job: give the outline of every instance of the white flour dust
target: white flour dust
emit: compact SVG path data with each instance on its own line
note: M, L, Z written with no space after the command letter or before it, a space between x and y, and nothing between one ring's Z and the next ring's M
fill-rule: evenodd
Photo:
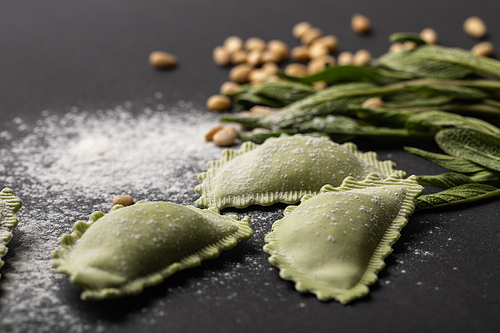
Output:
M137 200L163 200L192 205L198 196L192 189L199 182L195 176L204 169L207 161L220 158L221 149L205 142L202 134L217 121L217 114L195 110L190 103L182 103L160 112L146 108L142 111L133 113L129 110L130 104L110 110L93 112L79 111L74 108L67 114L59 116L45 110L36 124L30 124L19 118L13 119L14 128L0 133L1 147L0 187L9 187L25 202L18 214L20 221L13 241L8 245L15 250L5 257L6 264L2 269L2 279L0 283L0 326L2 332L26 332L73 331L84 331L89 329L88 323L83 323L66 299L60 299L59 285L66 277L56 273L50 264L50 252L59 247L61 233L69 233L74 222L80 219L86 220L94 210L109 211L112 197L117 194L130 194Z

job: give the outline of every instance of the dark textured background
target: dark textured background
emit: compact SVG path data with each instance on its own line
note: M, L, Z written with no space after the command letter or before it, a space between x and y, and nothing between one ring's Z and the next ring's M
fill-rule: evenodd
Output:
M317 1L131 1L106 0L102 1L0 1L0 130L7 129L15 116L36 120L44 108L63 115L73 106L89 111L112 107L126 100L141 105L145 98L161 90L166 105L185 100L202 106L209 95L216 93L230 70L217 67L211 60L211 50L230 34L245 38L257 36L267 40L277 38L297 46L290 29L297 22L306 20L339 38L341 51L367 48L377 57L389 49L388 34L399 31L418 31L431 26L438 32L442 45L469 48L477 42L463 34L462 21L473 14L482 17L490 29L489 39L500 48L499 1ZM230 291L222 285L209 290L214 302L199 302L194 288L186 288L201 282L207 271L222 275L232 271L224 262L245 262L245 255L266 262L267 255L247 242L196 269L178 273L160 286L148 289L138 297L98 303L85 303L78 300L79 292L67 282L62 288L63 297L88 324L88 331L95 331L97 326L108 332L300 332L314 330L321 332L496 332L499 324L500 270L499 239L500 233L498 200L444 211L415 214L404 230L377 283L372 287L370 296L346 306L333 302L321 303L313 296L300 294L293 289L293 284L280 279L276 270L267 266L262 272L248 271L246 278L231 280L231 292L237 290L237 297L225 303ZM382 158L390 156L408 173L423 174L440 171L436 168L411 156L398 147L376 147ZM158 49L177 54L180 63L177 69L166 72L152 70L147 61L148 53ZM350 16L356 12L364 13L373 21L373 34L360 38L349 29ZM282 217L281 207L248 212L260 223L272 221ZM152 317L152 307L164 306L165 315ZM264 230L258 236L256 244L263 245ZM30 198L24 198L25 208L29 210ZM15 239L9 251L16 253ZM416 254L415 249L431 255Z

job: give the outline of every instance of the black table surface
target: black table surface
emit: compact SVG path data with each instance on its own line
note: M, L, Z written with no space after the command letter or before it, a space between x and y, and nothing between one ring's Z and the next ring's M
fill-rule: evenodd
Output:
M39 120L41 109L64 115L74 106L92 113L99 109L112 108L126 100L138 105L157 92L162 92L164 105L174 105L180 100L192 102L202 114L208 112L204 106L206 99L217 92L221 83L227 80L229 69L216 66L211 59L212 49L231 34L245 38L257 36L266 40L281 39L293 46L298 44L291 34L293 24L306 20L339 38L341 50L368 49L375 57L385 53L389 46L388 36L395 31L418 31L430 26L438 32L442 45L469 48L477 42L464 34L461 23L468 17L476 14L487 23L490 32L487 38L500 48L499 1L488 0L404 1L229 1L223 0L201 1L106 1L1 1L0 15L0 131L8 129L17 116L29 123ZM0 309L0 332L58 331L147 332L300 332L313 330L323 332L497 332L499 327L500 271L499 238L500 234L498 201L490 200L483 203L433 212L415 214L397 242L369 296L345 306L335 302L320 302L313 295L296 292L291 282L280 279L277 270L267 263L267 255L261 249L273 221L282 217L283 206L245 210L260 223L267 223L251 242L247 241L196 268L177 273L160 285L146 290L139 296L100 302L84 302L79 299L80 290L64 279L58 279L60 297L84 325L70 328L56 319L44 320L42 307L33 313L17 309L16 320L3 321L13 315L5 301ZM389 156L409 174L439 173L439 169L410 155L398 146L371 146L365 143L362 149L374 149L383 157ZM155 50L166 50L179 56L179 67L168 72L152 70L147 61L149 53ZM231 273L235 266L226 262L241 263L240 277L212 286L203 300L198 297L196 285ZM350 30L350 17L358 11L372 19L373 33L362 38ZM10 266L23 245L15 231L0 281L0 297L9 300L9 294L2 290L2 280L8 278ZM35 198L23 197L24 207L19 214L22 224L23 212L38 204ZM262 270L245 269L244 264L250 260L262 262ZM78 206L89 213L93 211L91 200ZM199 196L195 193L180 204L191 204ZM50 266L50 253L41 256ZM70 231L70 224L60 233Z

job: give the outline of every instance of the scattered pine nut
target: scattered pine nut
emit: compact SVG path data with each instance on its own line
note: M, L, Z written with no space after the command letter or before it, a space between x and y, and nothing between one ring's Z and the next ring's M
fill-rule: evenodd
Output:
M251 115L269 115L277 112L278 111L277 109L263 106L256 105L258 106L254 106L249 109Z
M113 205L118 205L129 206L133 204L134 202L133 198L131 196L127 195L117 195L112 198Z
M330 52L334 52L337 50L338 46L338 38L335 36L331 35L327 35L319 38L314 42L320 42L327 46Z
M354 32L358 34L366 34L370 32L372 27L371 26L371 22L368 18L363 15L359 14L355 14L352 16L351 23L351 27Z
M218 47L215 47L212 53L212 56L215 63L220 66L227 66L230 62L230 54L226 49L221 46L216 46Z
M388 51L388 52L393 53L401 52L405 50L403 43L397 42L393 43L392 43Z
M473 16L466 19L463 24L463 29L465 33L474 38L479 38L477 39L484 37L487 33L487 28L484 22L481 18L474 16Z
M263 51L258 49L252 49L248 54L246 58L246 62L251 65L253 66L257 66L261 64L262 64L262 59Z
M269 129L261 128L256 128L251 131L253 134L268 133L271 131Z
M235 127L233 126L227 126L222 129L216 132L213 136L213 142L217 145L223 147L225 147L230 146L234 144L237 137L237 132Z
M422 30L419 35L427 44L436 45L438 44L439 40L438 36L435 30L431 28L426 28Z
M327 65L331 66L335 65L335 59L333 56L329 55L323 55L318 57L317 57L310 61L307 68L308 72L309 75L314 74L320 72L325 69Z
M352 53L347 51L344 51L340 53L337 58L338 65L352 65L353 61L353 55Z
M234 65L236 65L244 63L247 61L247 54L245 51L241 50L237 50L231 54L231 63Z
M252 70L253 70L253 66L252 66L248 64L244 63L236 66L232 68L229 74L230 79L235 82L238 83L245 83L249 81L249 75Z
M280 57L274 52L269 51L271 50L265 50L262 55L262 62L273 62L277 63L281 61Z
M267 82L273 82L286 81L277 75L274 74L267 77Z
M153 51L149 56L149 62L154 68L159 69L165 69L175 67L177 64L177 57L169 53L161 51Z
M353 56L353 65L358 66L365 66L370 63L372 58L370 52L364 49L359 49Z
M280 40L272 40L268 42L267 47L269 51L276 54L279 60L277 62L283 61L287 59L288 57L289 52L289 48L287 44Z
M361 107L367 109L373 109L382 108L384 105L383 100L377 97L375 97L367 100L363 103L362 103Z
M231 100L229 97L222 95L213 95L207 100L206 105L207 108L214 111L223 111L229 109L231 106Z
M264 83L266 80L268 73L261 69L253 69L249 74L249 82L250 80L251 84L256 85Z
M320 40L315 40L311 45L308 50L309 58L313 59L317 57L329 54L329 50L327 46L323 43L321 42L317 42Z
M307 68L305 65L296 63L292 63L286 66L284 71L287 75L300 77L305 76L308 74Z
M261 68L268 74L273 74L277 71L279 70L279 66L276 63L272 62L267 62L263 64Z
M224 128L224 126L219 124L218 124L209 129L205 134L205 140L208 141L212 141L213 139L214 134L220 130Z
M249 51L264 51L266 45L265 41L260 38L256 37L252 37L248 39L247 39L244 45L245 49Z
M317 89L321 90L326 88L328 87L328 83L325 81L316 81L318 82L314 82L312 86Z
M493 56L494 52L494 47L492 43L488 41L484 41L477 44L472 47L471 51L474 55L479 56L488 57Z
M223 83L220 88L220 94L223 95L231 95L235 93L240 90L241 86L238 83L230 81L227 81Z
M243 48L243 42L241 38L236 36L230 36L226 38L223 44L223 47L231 54L236 51L244 49Z
M311 24L308 22L304 22L306 21L298 23L293 27L292 32L292 33L295 38L300 39L306 31L310 29L311 28Z
M291 51L291 56L294 60L302 62L308 61L309 59L309 50L307 46L305 45L295 46Z
M415 42L411 41L405 41L403 44L404 50L411 50L416 48L417 46L417 44Z
M302 44L308 45L312 43L315 40L321 37L323 34L320 28L312 28L308 29L301 37L300 40Z

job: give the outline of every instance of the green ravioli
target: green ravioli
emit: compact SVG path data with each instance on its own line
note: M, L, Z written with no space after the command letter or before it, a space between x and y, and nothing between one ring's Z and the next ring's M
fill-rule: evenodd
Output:
M18 219L16 216L16 212L22 207L22 202L19 198L14 196L12 190L8 188L4 188L0 193L0 268L4 265L4 261L1 258L7 253L8 249L6 246L9 242L13 236L12 231L18 224Z
M299 206L291 206L286 209L284 218L275 222L271 233L266 236L264 250L270 255L269 262L280 269L280 278L295 281L295 287L298 291L314 293L321 301L335 299L344 304L369 293L369 286L377 280L377 274L385 265L384 260L392 251L392 245L399 238L401 229L405 226L415 207L414 201L423 192L423 187L418 184L415 176L405 179L399 179L396 175L380 181L377 175L373 174L360 182L351 177L347 178L339 188L327 185L321 189L320 194L313 196L305 196Z
M208 171L201 173L197 176L203 183L195 187L195 191L202 195L195 203L202 207L214 207L221 209L228 207L242 208L255 204L267 206L280 202L287 203L296 203L305 195L318 193L322 186L329 184L336 186L340 185L345 178L349 176L362 180L371 173L376 173L385 178L395 172L402 178L406 174L402 171L394 171L394 163L390 161L379 161L375 152L360 153L354 143L337 144L325 137L316 137L301 135L288 136L284 135L278 138L269 138L261 146L246 141L239 151L228 149L223 151L221 160L212 161L207 164Z
M235 215L227 216L220 215L216 209L202 210L191 206L187 207L167 202L140 202L132 206L125 207L117 205L106 215L101 212L96 212L91 215L88 223L81 221L75 222L72 235L64 234L61 239L62 248L52 251L53 265L60 273L69 275L72 283L85 289L81 296L82 300L111 298L140 293L146 287L156 285L177 271L199 265L202 260L217 257L221 251L234 247L239 241L250 238L253 234L248 216L239 221Z

